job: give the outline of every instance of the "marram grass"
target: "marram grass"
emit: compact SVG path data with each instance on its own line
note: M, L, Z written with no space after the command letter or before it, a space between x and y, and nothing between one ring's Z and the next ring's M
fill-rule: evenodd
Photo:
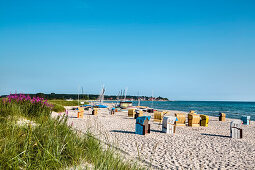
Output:
M0 100L0 169L64 169L70 167L75 167L86 163L91 164L94 169L138 169L136 165L123 161L121 157L116 152L111 149L103 149L99 141L93 137L93 136L89 131L85 134L80 134L67 125L67 118L65 117L54 119L50 117L50 110L43 110L44 114L40 115L31 113L31 109L35 109L32 105L24 106L20 103L12 101L7 104ZM21 126L16 122L20 117L28 119L36 123L29 123Z
M66 109L61 105L57 104L52 104L54 105L52 111L60 113L58 112L65 112Z

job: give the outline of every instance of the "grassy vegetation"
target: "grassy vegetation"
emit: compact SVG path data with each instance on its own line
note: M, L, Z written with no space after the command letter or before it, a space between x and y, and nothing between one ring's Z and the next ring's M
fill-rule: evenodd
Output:
M64 112L65 110L66 109L62 106L76 106L78 105L78 101L76 100L71 101L61 100L49 100L48 102L54 105L54 106L52 110L56 112ZM86 101L85 104L88 104Z
M61 100L50 100L47 102L53 103L51 104L56 104L64 106L77 106L78 105L78 101L76 100L71 101ZM85 104L88 104L86 101Z
M59 112L65 112L66 109L61 105L57 104L53 104L54 106L52 110L52 111Z
M46 106L41 102L35 103L29 103L29 101L23 102L12 100L6 102L0 99L0 169L57 169L70 167L80 165L78 164L87 163L92 164L95 169L138 169L135 165L125 162L111 149L103 149L102 146L98 140L94 138L92 134L88 132L85 134L80 134L67 125L67 117L65 117L54 119L50 117L50 107ZM23 125L18 125L17 121L20 117L25 118L34 122Z

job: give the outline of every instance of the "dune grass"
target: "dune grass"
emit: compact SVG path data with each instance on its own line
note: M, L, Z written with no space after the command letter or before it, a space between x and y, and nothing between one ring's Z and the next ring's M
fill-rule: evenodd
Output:
M53 107L52 111L60 113L58 112L65 112L66 108L65 110L64 106L57 104L53 104Z
M61 100L48 100L49 103L53 104L53 106L54 106L52 110L56 112L64 112L65 110L64 106L76 106L78 105L78 101L76 100L71 101ZM86 101L85 104L88 104Z
M103 149L99 141L93 137L93 135L88 131L85 135L74 130L69 126L67 124L67 117L63 116L56 119L50 118L50 111L49 107L40 106L42 107L38 110L44 114L35 113L40 105L36 107L28 102L17 102L13 101L9 102L4 102L0 99L0 169L61 169L69 167L74 167L84 163L90 164L96 169L139 169L136 165L123 161L121 157L113 150L111 148L107 149ZM30 123L22 125L17 124L17 120L21 117L33 121L34 124Z
M78 106L78 101L76 100L71 101L61 100L50 100L47 102L54 104L56 104L64 106ZM85 104L88 104L86 101Z

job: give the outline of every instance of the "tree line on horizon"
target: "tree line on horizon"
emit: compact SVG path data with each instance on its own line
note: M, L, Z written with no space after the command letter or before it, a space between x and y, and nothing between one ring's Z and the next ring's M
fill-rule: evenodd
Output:
M47 94L41 93L38 93L34 94L27 94L25 95L29 95L32 97L39 97L44 98L50 100L57 100L55 99L64 100L69 99L78 100L78 94L59 94L53 93ZM91 94L79 94L79 99L82 100L97 100L99 96L100 95ZM146 96L135 96L127 95L126 98L126 100L131 100L131 99L136 100L140 99L138 98L145 100L151 100L152 97ZM124 96L110 95L104 95L104 99L107 100L115 100L120 99L118 100L124 99ZM168 100L168 98L164 98L160 96L156 97L153 97L153 100ZM7 96L9 95L2 95L2 98Z

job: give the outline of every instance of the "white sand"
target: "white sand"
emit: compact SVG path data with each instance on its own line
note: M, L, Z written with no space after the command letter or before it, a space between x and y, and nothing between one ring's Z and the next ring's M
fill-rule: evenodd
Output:
M127 112L116 112L115 115L110 115L108 109L100 109L99 116L94 116L86 110L85 113L84 118L76 118L78 112L69 110L69 118L68 123L73 125L74 128L85 132L89 129L100 139L117 147L128 155L134 158L140 158L147 166L151 164L153 169L255 169L255 123L253 120L250 126L242 125L243 131L243 139L234 139L230 138L230 130L229 128L231 119L227 119L226 122L219 122L217 117L209 117L209 127L177 127L175 135L166 134L161 132L161 125L156 122L150 121L151 127L151 133L144 136L135 134L135 119L127 117ZM170 111L171 115L180 111ZM151 115L153 119L153 114L146 114Z

